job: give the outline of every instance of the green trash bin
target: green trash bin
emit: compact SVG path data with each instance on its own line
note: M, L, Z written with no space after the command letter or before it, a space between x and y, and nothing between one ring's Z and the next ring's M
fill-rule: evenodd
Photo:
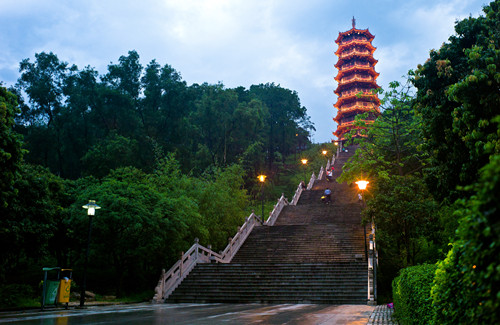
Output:
M51 268L43 268L44 275L43 286L42 299L41 306L43 311L45 306L50 304L53 305L57 305L56 297L57 298L60 281L60 273L61 267L53 267ZM50 271L50 276L49 274Z
M46 290L45 295L45 304L56 304L56 299L58 292L60 280L47 280Z

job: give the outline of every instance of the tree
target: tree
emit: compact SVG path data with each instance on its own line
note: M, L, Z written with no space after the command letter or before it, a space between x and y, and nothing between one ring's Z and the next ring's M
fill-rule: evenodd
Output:
M67 216L67 208L72 200L70 193L71 182L66 181L51 173L43 167L23 164L20 170L13 187L18 195L12 199L10 206L5 210L0 221L0 227L1 231L0 242L3 248L1 252L1 276L31 283L34 279L25 275L37 274L46 263L68 266L68 238L64 221Z
M480 180L469 189L476 193L469 199L464 199L459 201L460 208L455 212L455 217L460 219L456 240L446 259L439 263L432 291L432 297L435 308L434 324L455 324L459 323L476 324L495 324L500 322L500 297L497 289L500 285L500 274L498 264L500 233L500 223L498 217L500 207L497 195L500 191L500 154L491 155L490 162L482 168Z
M268 84L252 85L249 90L250 94L262 101L267 108L269 112L266 123L266 146L268 167L271 171L274 160L275 152L279 152L283 156L292 153L297 145L296 134L302 131L309 135L309 130L314 130L314 127L307 117L306 108L301 105L297 92L283 88L273 83L266 83Z
M17 105L16 96L0 85L0 211L5 211L4 209L8 207L9 201L15 193L12 187L17 177L21 162L23 157L22 142L22 137L13 130L15 114L19 112Z
M342 174L338 181L350 183L365 177L370 181L370 188L367 194L367 207L364 211L365 222L374 221L377 227L377 244L380 258L379 287L382 298L391 294L390 284L401 268L424 262L433 262L441 257L441 249L449 242L445 235L446 240L435 234L444 234L441 218L444 218L437 203L428 192L426 185L422 180L422 170L426 163L426 153L421 151L419 147L421 136L420 130L421 122L413 107L414 100L409 82L402 86L399 82L391 82L389 91L384 93L384 97L381 102L381 115L370 125L365 124L366 114L356 118L355 125L361 128L361 137L353 139L359 146L354 155L344 166Z
M417 69L414 83L418 90L417 97L417 109L422 118L424 149L431 154L430 167L425 177L432 193L440 200L447 198L452 201L467 194L456 189L458 185L462 186L470 184L478 178L478 170L488 162L489 151L496 136L496 127L491 123L491 119L498 114L499 88L498 68L500 64L499 43L499 1L494 1L483 9L487 16L465 19L456 23L455 30L457 34L449 38L449 42L443 44L438 51L432 50L426 63Z
M391 82L389 91L385 93L381 103L381 115L368 127L364 121L367 113L356 117L355 126L361 127L361 137L351 140L360 145L354 156L345 164L344 171L338 180L352 182L361 177L369 177L373 179L386 178L391 175L405 176L420 172L425 164L426 153L419 150L420 136L420 118L416 116L413 107L413 97L410 93L411 89L408 81L404 86L398 82Z

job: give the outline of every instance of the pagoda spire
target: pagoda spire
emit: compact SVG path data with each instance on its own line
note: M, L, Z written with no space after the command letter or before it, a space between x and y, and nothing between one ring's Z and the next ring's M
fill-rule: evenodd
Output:
M353 15L352 22L352 28L354 29L356 24L356 20Z

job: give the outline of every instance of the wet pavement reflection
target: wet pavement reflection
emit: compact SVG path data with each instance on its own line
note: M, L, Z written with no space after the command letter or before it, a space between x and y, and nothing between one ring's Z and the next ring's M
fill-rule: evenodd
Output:
M61 325L80 324L228 324L363 324L367 324L374 307L363 305L343 305L339 306L306 304L286 304L274 305L252 304L135 304L133 305L98 306L81 309L15 312L6 312L0 313L0 323L23 324Z

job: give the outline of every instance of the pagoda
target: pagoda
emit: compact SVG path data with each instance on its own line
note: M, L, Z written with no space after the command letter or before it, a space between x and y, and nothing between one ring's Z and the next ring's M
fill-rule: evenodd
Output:
M380 113L380 101L375 90L379 88L376 82L376 80L379 75L374 68L378 61L374 59L373 54L376 48L371 43L374 37L367 28L364 30L356 29L356 22L353 16L352 25L352 29L345 32L341 32L335 42L338 44L338 49L335 53L338 57L338 61L335 66L339 71L335 79L338 83L338 87L334 92L338 97L338 101L333 106L338 110L337 115L334 119L338 124L337 130L333 134L337 137L339 142L343 143L346 139L345 135L355 128L357 130L355 136L360 136L359 130L363 127L353 125L356 115L369 112L368 117L364 120L367 125L372 123Z

